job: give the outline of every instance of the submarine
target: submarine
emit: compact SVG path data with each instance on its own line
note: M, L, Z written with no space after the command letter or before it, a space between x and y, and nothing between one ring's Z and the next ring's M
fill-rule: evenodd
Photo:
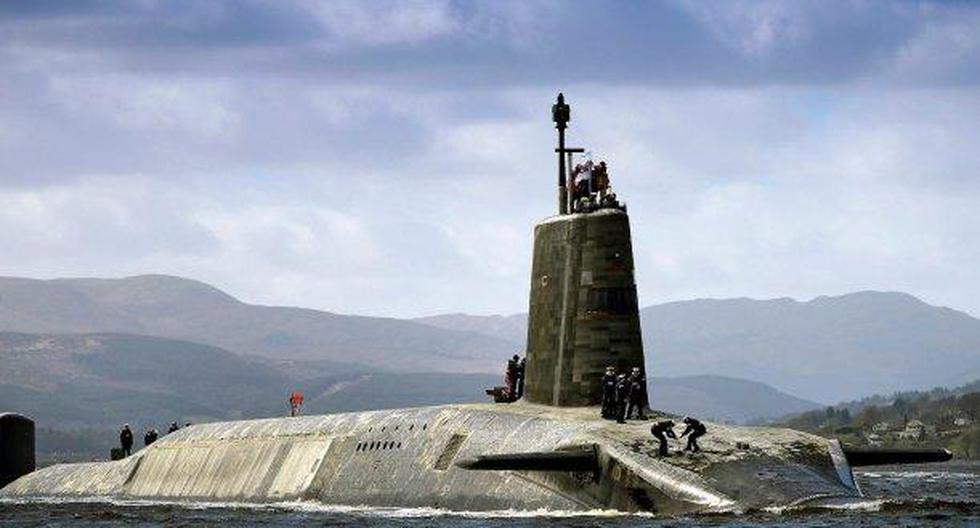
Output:
M23 433L0 442L9 466L21 468L0 491L2 499L117 499L254 503L306 501L332 505L433 508L462 511L531 510L652 512L658 514L741 512L768 508L817 506L854 502L863 498L851 468L863 465L944 461L952 457L946 450L880 450L851 448L835 440L784 428L737 426L705 422L709 433L700 440L702 451L661 457L649 425L675 416L648 408L649 421L635 420L622 424L599 417L600 379L607 365L621 372L644 365L628 212L608 190L583 195L571 166L576 149L564 145L571 110L560 93L551 113L558 132L558 213L535 225L529 300L526 373L523 397L514 403L483 403L196 424L167 435L124 460L63 464L33 470L33 444L23 418L11 422Z

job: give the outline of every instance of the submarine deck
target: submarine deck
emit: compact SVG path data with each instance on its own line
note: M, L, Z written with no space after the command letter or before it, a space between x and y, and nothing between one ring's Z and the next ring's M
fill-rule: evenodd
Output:
M428 506L470 510L616 508L626 510L684 511L787 504L818 497L859 495L834 457L831 441L788 429L743 427L706 423L709 433L700 440L702 452L657 457L657 442L648 431L652 421L632 421L624 425L599 418L598 407L562 408L519 402L510 404L470 404L199 424L165 436L123 461L51 466L27 475L0 490L0 496L84 496L93 495L198 500L272 501L302 499L337 504ZM454 465L462 459L491 454L546 452L581 445L599 446L602 478L580 473L559 474L530 471L471 471ZM655 412L651 420L669 416Z

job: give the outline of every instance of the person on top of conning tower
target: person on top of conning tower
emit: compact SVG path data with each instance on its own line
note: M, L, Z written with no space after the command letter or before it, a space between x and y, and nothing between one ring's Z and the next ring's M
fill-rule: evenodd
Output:
M605 161L600 161L598 165L595 167L594 174L594 184L595 190L600 196L604 196L609 187L609 183L608 169Z

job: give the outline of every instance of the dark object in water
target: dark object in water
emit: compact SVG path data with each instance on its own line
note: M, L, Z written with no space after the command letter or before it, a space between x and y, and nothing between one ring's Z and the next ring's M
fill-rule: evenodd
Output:
M942 462L952 459L952 453L945 449L907 449L869 448L850 446L842 446L843 451L850 465L855 467L864 466L896 464L904 464Z
M0 488L22 476L35 471L35 428L33 420L25 416L14 413L0 413Z

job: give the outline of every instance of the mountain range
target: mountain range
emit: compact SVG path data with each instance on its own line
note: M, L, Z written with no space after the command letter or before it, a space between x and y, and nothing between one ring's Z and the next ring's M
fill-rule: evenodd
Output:
M740 299L702 299L667 303L643 308L640 313L648 372L654 375L685 376L707 374L736 377L766 383L800 397L826 403L903 390L962 385L980 377L980 320L960 311L930 305L906 293L867 291L832 297L824 296L803 302L787 298L767 300ZM510 341L515 347L526 331L526 316L478 316L455 314L422 318L415 321L443 328L460 328Z
M250 305L204 283L175 277L151 275L116 279L0 279L0 409L27 411L44 418L45 425L104 427L124 421L158 422L162 419L207 420L282 414L287 391L299 387L307 393L307 413L487 400L481 389L499 383L503 359L523 348L526 315L480 316L453 314L409 320L344 315L307 309ZM679 413L738 422L779 417L832 402L901 389L960 384L980 377L980 321L961 312L930 306L907 294L864 292L803 302L786 299L759 301L746 299L685 301L645 307L641 312L653 405Z
M437 328L416 322L389 318L354 316L300 308L249 305L205 283L157 274L118 279L59 279L46 281L15 278L0 278L0 330L29 333L120 333L166 337L208 344L239 353L278 359L327 360L392 371L495 372L500 370L500 360L514 352L514 344L503 339L475 332Z
M164 338L123 334L28 334L0 332L0 408L16 410L35 417L42 426L63 429L109 429L128 421L138 428L161 427L173 420L194 422L282 415L287 410L286 394L294 388L305 392L304 412L314 414L467 402L488 401L482 389L501 382L498 374L398 373L351 368L337 369L336 364L311 361L274 361L256 356L241 356L213 346ZM719 376L695 376L650 379L651 399L659 409L731 422L762 420L813 409L820 405L782 393L764 384Z

